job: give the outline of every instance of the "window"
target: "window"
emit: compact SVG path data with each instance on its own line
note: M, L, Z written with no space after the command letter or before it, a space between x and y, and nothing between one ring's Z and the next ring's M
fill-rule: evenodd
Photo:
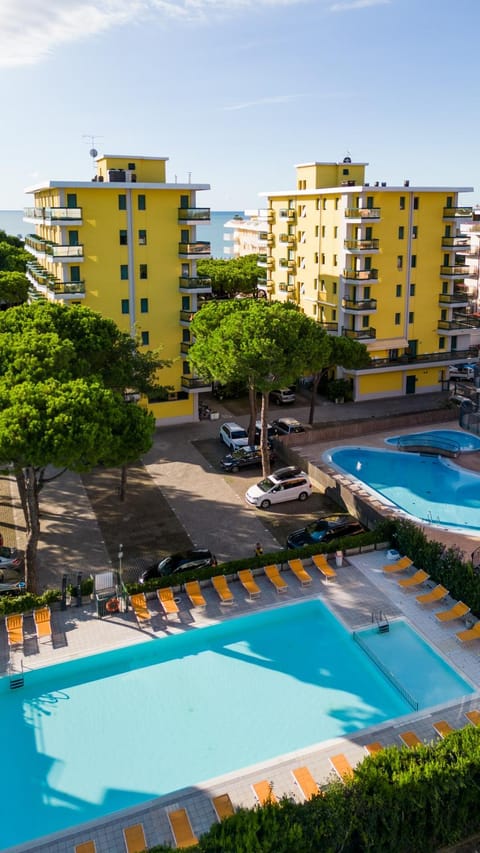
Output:
M404 238L404 230L405 232L404 226L399 226L398 231L398 238L399 240L403 240Z
M185 360L183 363L183 375L187 375L191 373L191 370L189 362Z
M187 343L189 343L191 339L189 330L184 328L183 330L182 328L182 342Z
M80 267L78 266L71 266L70 269L70 281L73 282L79 282L81 281L80 276Z
M367 315L362 317L362 328L369 328L370 324L370 317Z
M363 298L366 300L370 300L371 290L370 286L367 286L363 288Z
M187 311L191 310L190 309L190 298L187 294L187 296L182 296L182 310Z
M394 318L395 325L400 325L401 321L401 315L398 311L398 313L395 313L395 320Z
M127 230L121 229L119 232L119 241L120 245L127 245Z
M139 229L138 234L138 241L139 245L146 245L147 243L147 231L144 229Z
M389 360L394 361L398 359L398 355L399 353L398 349L394 348L389 350L388 353Z
M373 209L374 207L374 197L372 196L367 196L366 203L367 209Z
M127 199L126 194L119 194L118 197L118 209L121 210L126 210L127 208Z
M337 238L338 236L338 226L334 226L334 238Z
M401 284L397 284L396 287L396 296L397 298L402 296L402 286Z
M68 233L68 245L71 246L78 246L79 244L78 231L76 230L69 230Z
M419 208L419 197L414 197L413 202L413 208L414 210L418 210Z
M409 312L409 321L408 319L409 324L413 324L414 322L414 312Z
M334 282L332 284L332 291L333 295L336 295L337 293L337 284L338 283Z
M148 313L149 309L148 298L141 298L140 301L140 312L143 313Z
M149 332L147 331L142 331L141 334L141 342L143 346L149 345Z
M342 174L345 176L349 175L349 169L347 168L345 168L342 170Z
M127 264L123 264L121 265L120 266L120 276L121 280L128 280L128 266Z
M323 210L326 210L327 208L327 199L325 198L323 198L322 203Z
M451 196L447 196L446 199L446 207L448 208L452 208L453 204L453 197Z
M439 337L439 349L445 349L445 337L441 336L443 337Z
M320 199L317 198L316 201L316 210L318 211L320 208Z
M411 283L410 286L410 296L415 296L415 290L416 286L415 283Z
M190 233L188 229L181 229L181 242L184 243L189 243L190 235Z
M397 256L397 269L401 270L402 268L403 270L403 257L404 256L401 255Z
M128 164L127 169L130 170L134 171L136 168L136 164L131 162L129 163Z
M317 224L315 227L315 237L319 237L319 227Z
M146 210L146 196L143 194L139 194L138 199L138 210Z
M317 264L318 264L319 259L319 255L318 252L315 252L314 255L314 263Z
M412 239L417 239L418 235L418 226L414 225L412 228Z
M321 228L321 234L322 238L324 238L326 234L326 227L323 225Z
M416 256L414 253L411 257L411 268L416 268Z
M405 210L405 196L400 196L399 201L400 210Z
M321 255L321 263L322 265L325 264L325 255L323 252Z
M332 313L331 311L332 316L332 320L334 323L337 319L337 314L336 309L332 309Z
M147 264L140 264L139 267L139 278L142 279L147 279L148 277L148 271Z
M334 254L333 257L333 266L335 266L335 268L338 264L338 258L337 254Z
M335 210L338 210L339 202L339 198L335 198L335 202L334 204L335 206Z
M77 206L77 194L75 193L67 193L67 207L70 208L76 208Z
M121 313L124 314L129 314L129 299L122 299L121 302Z

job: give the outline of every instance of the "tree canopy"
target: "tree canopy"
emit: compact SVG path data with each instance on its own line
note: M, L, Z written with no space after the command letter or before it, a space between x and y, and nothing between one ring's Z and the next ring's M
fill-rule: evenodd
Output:
M217 297L232 297L238 294L255 296L257 292L257 282L259 278L258 255L252 254L236 258L228 259L213 259L198 261L197 266L198 275L211 277L213 294Z
M0 230L0 308L20 304L26 301L29 287L27 278L25 274L27 260L31 257L24 249L21 239L7 235L4 230Z
M60 470L86 471L98 464L122 465L133 461L150 448L154 426L153 416L145 409L125 401L124 392L127 387L145 391L154 385L154 372L161 364L153 353L142 356L135 341L116 327L115 323L81 306L70 307L46 302L12 308L0 314L0 459L4 465L11 465L16 476L27 528L26 578L28 590L36 590L36 553L40 529L38 507L39 492L48 478L44 472L48 465Z

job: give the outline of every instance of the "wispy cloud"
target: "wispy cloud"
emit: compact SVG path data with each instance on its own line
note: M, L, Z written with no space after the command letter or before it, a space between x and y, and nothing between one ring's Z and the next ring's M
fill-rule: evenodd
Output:
M247 109L258 106L263 106L267 104L282 104L291 102L303 98L310 96L306 94L295 94L287 95L283 95L273 96L239 103L223 107L223 110L228 111L235 111Z
M371 7L390 4L391 0L345 0L345 2L341 2L335 3L329 7L329 11L334 12L341 12L353 10L369 8Z
M229 15L244 12L264 6L286 6L298 4L310 4L316 0L71 0L67 3L62 0L23 0L0 0L0 67L9 68L34 65L52 55L56 49L71 43L87 39L117 26L134 21L143 22L149 18L177 20L188 22L207 22L215 18L224 18Z

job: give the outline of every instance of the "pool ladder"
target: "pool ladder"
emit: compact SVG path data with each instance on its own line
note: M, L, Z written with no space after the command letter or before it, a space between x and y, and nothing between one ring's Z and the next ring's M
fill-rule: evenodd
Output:
M385 633L389 632L389 623L388 619L386 615L382 610L372 611L372 623L376 623L379 633Z
M12 690L20 688L24 686L24 679L23 660L21 663L21 671L14 670L10 667L9 671L9 675L10 689Z

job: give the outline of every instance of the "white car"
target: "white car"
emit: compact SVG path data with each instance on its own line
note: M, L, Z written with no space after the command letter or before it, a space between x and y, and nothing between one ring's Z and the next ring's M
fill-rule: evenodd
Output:
M475 368L473 364L463 363L465 364L452 365L448 367L449 375L449 379L462 379L468 381L473 381L475 378Z
M273 504L296 500L305 501L310 495L312 491L312 485L308 476L305 472L292 469L292 474L285 476L287 469L281 469L282 473L280 477L273 474L248 489L245 495L245 499L249 504L263 509L267 509Z
M219 437L232 451L248 445L248 435L246 430L235 422L225 422L220 428Z
M295 403L296 399L295 394L289 389L275 389L270 392L270 400L277 405L290 404Z

